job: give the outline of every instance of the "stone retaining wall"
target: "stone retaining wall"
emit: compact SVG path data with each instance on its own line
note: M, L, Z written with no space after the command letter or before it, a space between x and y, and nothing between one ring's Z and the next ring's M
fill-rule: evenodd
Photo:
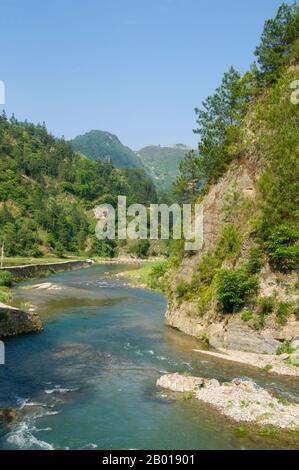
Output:
M33 277L38 277L39 275L46 274L52 271L55 272L59 272L68 271L73 269L77 269L89 266L93 263L87 260L77 260L75 261L69 261L56 263L36 264L29 265L15 266L0 268L0 272L2 270L11 272L14 278L18 280Z

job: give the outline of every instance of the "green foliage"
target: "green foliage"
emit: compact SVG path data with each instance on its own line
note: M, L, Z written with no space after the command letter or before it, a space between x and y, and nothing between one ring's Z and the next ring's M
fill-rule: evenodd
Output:
M272 297L260 297L258 301L258 313L261 315L267 315L271 314L274 310L275 306L275 299Z
M285 302L281 301L277 303L276 315L278 324L283 325L287 322L287 318L292 312L292 304L288 302Z
M299 266L299 232L293 228L286 224L281 224L273 230L267 241L264 244L268 252L269 257L274 267L284 272L288 272L297 269Z
M241 426L236 428L235 433L236 437L247 437L248 435L248 431L243 427Z
M116 136L107 132L98 130L93 130L85 134L78 136L71 142L74 149L94 160L111 161L112 164L119 168L136 168L140 166L139 160L136 154L129 148L123 145Z
M179 173L179 166L189 148L181 144L177 144L170 147L153 146L149 146L139 150L137 154L141 161L148 175L150 175L156 186L160 190L169 191L173 182L174 182Z
M4 286L0 286L0 302L7 303L11 300L12 296L10 289Z
M158 278L162 276L166 273L167 269L167 263L163 262L162 262L155 265L152 270L152 275Z
M180 163L179 168L179 175L173 185L172 190L175 196L177 196L180 201L184 202L188 202L195 203L197 197L200 191L202 185L203 177L201 161L195 151L191 149Z
M268 372L269 372L273 369L273 365L271 364L267 364L263 367L263 371Z
M230 313L238 311L244 306L248 297L256 292L258 284L257 278L254 276L248 276L248 273L243 269L234 270L222 269L217 275L217 285L216 287L217 297L224 313Z
M239 254L242 244L242 237L239 231L233 224L228 224L223 227L219 240L218 240L215 253L216 257L222 261L226 259L230 259L235 256Z
M299 10L296 2L291 5L284 3L280 6L274 19L270 19L265 22L264 30L261 39L261 43L256 49L255 54L258 59L258 63L260 67L259 78L268 80L268 82L276 78L277 72L281 67L289 62L292 57L292 53L294 49L294 44L299 35Z
M261 103L255 105L255 111L252 131L259 133L259 151L264 157L264 169L259 181L259 188L261 195L261 201L260 205L261 213L258 223L258 235L262 246L268 254L274 268L286 272L298 268L299 258L299 251L298 214L299 200L298 131L299 106L294 106L290 101L290 82L296 78L296 73L288 72L272 86L267 95Z
M286 341L280 346L279 347L276 352L277 355L281 355L286 353L287 354L292 354L295 350L291 345L291 341Z
M193 397L193 393L189 391L185 391L187 392L184 392L183 397L185 401L188 401L192 399Z
M0 274L0 286L11 287L13 283L13 275L8 271L2 271L1 269Z
M4 242L6 256L26 256L37 257L50 252L56 253L60 257L67 253L75 253L79 255L88 251L101 256L104 252L107 256L115 254L117 246L112 242L102 242L98 244L94 232L95 223L91 209L102 203L109 203L115 206L119 194L127 196L129 204L136 202L141 203L156 202L157 196L153 185L141 170L117 170L110 163L99 161L92 161L75 153L70 144L49 134L44 126L36 125L25 122L18 122L15 118L8 120L3 114L0 118L0 199L2 203L0 209L0 243Z
M138 240L132 243L132 245L130 245L128 250L130 254L132 254L138 257L139 258L145 258L148 254L150 246L150 241L146 239L147 240Z
M186 300L187 295L190 291L190 283L187 282L183 280L180 280L176 286L176 291L175 289L176 294L179 299L184 299Z
M246 76L242 79L240 75L232 66L229 71L225 73L221 84L216 90L214 95L207 98L202 104L203 108L201 109L196 108L197 120L198 127L194 132L200 135L199 150L202 177L206 182L219 177L226 169L232 158L230 147L237 140L240 126L248 108L249 100L249 83Z
M241 249L242 243L242 237L240 233L234 225L228 224L223 227L223 228L219 238L217 242L215 252L213 253L209 253L202 257L201 261L198 268L199 276L200 280L207 285L210 285L212 282L216 273L221 266L224 260L230 259L237 255Z
M261 428L260 428L258 432L258 435L262 437L276 437L278 433L278 429L270 426L266 426Z
M246 267L247 271L251 274L258 274L261 270L263 263L262 250L256 247L252 247L249 252L249 258Z
M241 315L242 320L246 322L250 321L253 317L253 311L247 308L242 310Z

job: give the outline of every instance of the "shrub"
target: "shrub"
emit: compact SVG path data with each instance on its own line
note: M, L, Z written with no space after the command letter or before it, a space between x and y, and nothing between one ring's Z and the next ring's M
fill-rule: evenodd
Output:
M13 282L13 275L8 271L0 271L0 286L11 287Z
M199 276L201 281L206 284L210 284L212 281L218 269L220 268L222 260L216 259L218 258L214 255L210 253L210 254L203 256L199 265Z
M246 299L256 291L258 286L258 282L256 276L248 276L247 270L242 269L234 270L224 269L220 270L217 276L216 288L218 300L222 307L224 313L231 313L239 310L245 305Z
M256 330L260 330L264 328L265 324L265 315L260 314L256 314L255 316L254 314L254 326Z
M151 276L156 279L158 279L164 275L166 273L168 265L164 262L165 263L160 263L152 267Z
M183 280L178 283L176 287L176 293L179 299L190 300L194 298L199 292L199 285L198 281L194 276L191 283L184 281Z
M268 372L272 370L273 369L273 365L271 364L267 364L263 367L263 371Z
M249 258L248 262L246 266L247 271L251 274L256 274L260 272L263 264L262 259L262 252L259 248L255 247L252 247L249 252Z
M258 301L258 310L260 314L265 315L271 314L274 310L275 305L275 301L273 297L261 297Z
M8 287L1 286L0 289L0 302L6 303L10 301L12 296L11 293L11 292Z
M217 244L216 252L215 253L218 258L222 260L226 259L238 254L241 248L242 242L242 237L240 233L234 225L228 224L223 227L219 240Z
M295 350L291 345L291 341L286 341L277 349L276 353L277 355L286 354L284 353L290 354L294 352Z
M248 309L244 309L241 313L241 316L242 320L246 322L251 320L253 316L253 312L252 311Z
M280 325L284 325L286 323L287 319L287 317L291 314L292 310L292 304L288 302L278 302L277 305L277 310L276 312L277 320Z
M129 253L130 253L138 257L139 258L145 258L148 254L150 246L150 241L146 239L147 240L139 240L132 244L130 248L129 249Z
M190 284L183 280L180 280L176 287L176 293L178 298L184 298L186 294L189 290Z
M199 308L199 312L200 314L204 314L208 306L212 299L214 291L213 286L213 284L204 288L200 293Z
M299 265L299 247L298 243L299 239L298 233L296 230L285 224L282 224L275 229L272 233L269 238L265 243L265 246L268 252L269 257L272 263L275 268L284 272L288 272L297 269Z

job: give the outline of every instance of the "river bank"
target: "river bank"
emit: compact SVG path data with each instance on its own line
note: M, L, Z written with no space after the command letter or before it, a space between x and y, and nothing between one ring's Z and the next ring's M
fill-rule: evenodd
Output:
M58 262L28 264L16 266L9 266L0 268L0 272L5 271L10 272L15 280L19 281L34 277L41 277L51 273L62 272L74 269L78 269L92 265L94 261L85 259L83 260L70 260Z
M240 437L235 423L206 404L197 400L177 400L154 386L161 375L179 372L186 375L215 377L222 383L247 376L271 394L276 394L283 400L298 400L298 389L294 378L279 376L270 377L260 370L203 356L195 351L203 346L200 341L170 328L163 323L166 306L165 297L157 292L129 287L118 274L136 267L95 265L89 268L52 275L41 282L30 280L13 288L16 302L33 305L43 320L44 330L42 335L15 337L6 342L6 365L0 368L0 407L4 410L16 410L10 425L0 436L0 449L91 449L147 448L174 449L179 441L182 449L244 449L297 448L292 436L262 436L255 431Z
M299 432L299 404L287 402L277 398L264 389L256 385L253 381L236 379L221 384L218 380L198 377L190 377L177 374L168 374L159 378L157 382L157 387L183 393L186 399L193 397L202 402L212 406L225 416L238 422L243 422L254 423L260 426L271 426L292 431Z
M13 307L3 302L0 302L0 339L22 334L42 332L43 328L42 323L37 312L28 312L23 309ZM66 261L34 264L35 263L13 266L8 266L0 269L0 273L9 273L13 281L19 282L28 279L45 277L46 275L78 269L89 266L94 263L90 260L70 260ZM12 292L6 287L5 296L8 302L12 300L10 292Z

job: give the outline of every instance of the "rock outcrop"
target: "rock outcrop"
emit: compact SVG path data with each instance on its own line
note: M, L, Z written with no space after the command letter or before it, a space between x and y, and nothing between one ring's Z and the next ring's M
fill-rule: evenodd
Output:
M200 296L187 301L178 297L176 293L176 286L182 282L190 283L204 257L214 252L222 230L226 224L233 224L243 232L243 244L239 254L234 260L225 260L221 267L233 269L241 267L247 260L249 250L252 243L251 236L252 228L248 222L248 218L255 216L258 196L256 189L261 169L261 159L250 156L232 164L228 170L217 184L212 185L202 201L204 217L203 222L203 237L204 243L202 249L192 256L185 256L176 270L171 276L171 281L168 293L168 308L166 314L166 323L171 326L185 333L199 338L203 335L208 338L210 345L215 348L222 348L260 353L275 354L282 342L299 340L299 321L292 315L288 320L287 326L280 326L269 320L263 329L259 331L249 322L242 321L239 315L226 315L222 319L217 310L217 305L210 303L203 312L199 311ZM267 297L274 296L278 301L289 302L295 302L298 297L298 292L293 288L296 284L296 274L285 274L272 271L266 261L258 275L259 283L259 297ZM252 207L250 215L246 214L247 207Z
M3 338L16 335L35 332L39 332L43 329L41 321L39 317L36 313L29 313L19 309L0 303L0 338Z

